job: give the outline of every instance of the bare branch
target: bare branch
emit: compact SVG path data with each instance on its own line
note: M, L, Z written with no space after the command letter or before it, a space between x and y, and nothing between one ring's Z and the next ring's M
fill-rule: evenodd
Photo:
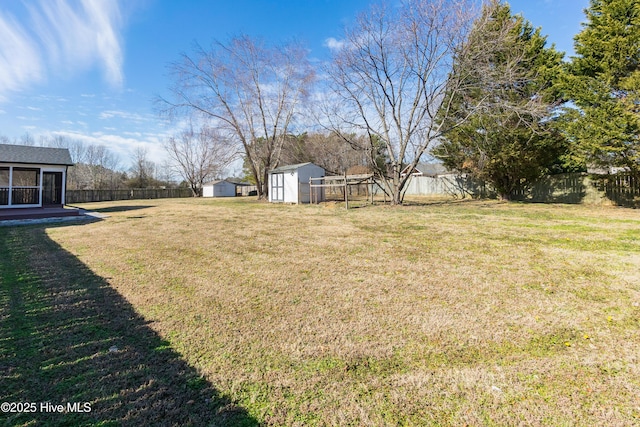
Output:
M293 42L282 46L266 46L262 41L243 36L231 39L228 43L215 42L208 51L197 45L193 56L183 55L182 61L172 65L175 84L172 90L175 101L160 100L170 113L184 112L208 118L212 126L241 146L254 179L257 183L259 197L265 197L268 191L266 181L268 170L277 167L283 142L294 120L300 104L308 94L308 89L314 78L314 73L306 57L306 50Z
M339 126L359 130L368 136L372 148L383 142L388 165L378 165L378 172L392 190L394 203L401 203L407 176L401 173L407 164L415 166L431 145L442 134L436 117L442 106L448 105L446 95L456 83L451 81L454 59L459 48L465 41L477 12L473 1L425 0L407 0L398 7L384 4L374 6L366 13L360 16L355 26L345 33L345 47L336 53L327 71L331 79L333 92L340 105L333 110L340 117L332 121Z
M200 195L204 183L220 174L224 168L237 158L238 153L233 143L215 129L203 125L198 131L191 127L165 140L165 148L177 173L189 184L194 197Z

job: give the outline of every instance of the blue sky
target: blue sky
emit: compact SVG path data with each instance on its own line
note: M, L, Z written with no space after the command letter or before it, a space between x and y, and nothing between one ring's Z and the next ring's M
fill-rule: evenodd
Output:
M155 96L166 94L170 83L167 66L184 52L189 53L195 41L206 47L213 39L222 40L243 33L276 42L297 39L306 43L314 60L322 61L328 59L330 39L340 39L342 28L371 2L366 0L181 0L1 0L0 5L0 134L13 139L29 133L38 141L41 136L61 135L91 143L105 145L120 157L122 169L128 168L131 154L136 147L146 147L152 160L160 162L165 158L161 141L174 130L175 124L165 123L157 117L153 103ZM573 36L579 31L589 0L511 0L513 13L521 13L545 34L558 49L572 54Z

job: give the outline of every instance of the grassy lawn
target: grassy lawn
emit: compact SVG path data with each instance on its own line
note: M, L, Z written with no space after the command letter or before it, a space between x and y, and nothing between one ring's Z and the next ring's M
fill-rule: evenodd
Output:
M399 208L376 206L345 211L337 205L303 206L270 205L247 198L227 200L184 199L133 201L84 205L111 215L107 219L88 224L0 228L0 401L92 401L90 414L0 414L11 424L119 424L216 425L640 425L640 213L635 210L601 207L519 204L490 201L428 201Z

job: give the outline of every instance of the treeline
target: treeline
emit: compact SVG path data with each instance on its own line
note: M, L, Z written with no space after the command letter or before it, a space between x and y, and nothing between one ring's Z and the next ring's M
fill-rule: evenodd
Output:
M30 133L25 133L20 138L10 139L5 136L0 136L0 143L61 148L65 148L69 150L74 165L68 169L67 180L67 190L105 190L138 189L177 188L186 184L175 183L167 165L159 165L149 160L146 150L139 148L134 151L130 160L131 166L127 168L123 168L120 157L104 145L87 144L80 140L69 138L64 136L42 137L36 141Z
M156 100L160 112L194 123L163 142L169 161L160 166L150 162L144 149L135 150L130 159L131 168L122 169L119 158L105 146L88 145L60 137L41 140L39 144L69 148L76 164L69 173L70 188L149 188L171 185L174 173L197 196L204 182L220 177L229 165L242 156L245 179L256 184L260 198L268 195L268 172L281 165L311 161L336 174L357 168L375 173L386 188L393 203L401 204L410 175L403 172L423 161L438 159L450 169L490 184L504 199L524 192L544 175L565 172L582 172L591 167L607 172L622 170L640 177L640 0L590 0L582 30L575 37L575 57L568 58L548 43L543 31L520 15L514 15L506 1L486 0L478 9L476 0L404 0L396 4L378 3L361 13L332 46L331 60L322 64L308 59L309 50L297 42L274 44L244 35L196 48L171 65L171 96ZM19 143L35 144L28 134Z
M374 146L373 151L366 136L353 134L348 135L348 140L342 135L332 132L306 132L298 135L290 134L283 137L282 146L278 155L279 164L284 165L311 162L323 167L328 174L342 174L346 172L360 171L369 173L374 171L372 164L382 168L386 163L383 147L380 143ZM244 167L245 180L254 183L249 166L245 156Z
M575 36L576 57L568 58L548 44L543 32L522 16L513 14L506 2L487 0L479 10L473 0L405 0L398 4L378 3L365 10L332 46L332 59L320 68L308 59L308 51L298 43L271 45L260 39L242 36L196 48L171 66L175 80L171 89L173 97L158 99L165 112L204 120L224 139L240 146L246 174L258 187L259 196L266 197L268 171L282 164L312 160L333 172L360 165L371 169L383 181L395 203L401 203L409 176L402 171L434 156L450 168L491 184L504 199L527 188L542 176L549 173L586 170L588 165L640 174L640 2L636 0L591 0L581 32ZM319 132L304 133L311 122Z
M581 32L574 37L576 55L563 62L563 54L546 45L546 36L521 16L513 16L508 5L495 1L486 6L466 41L467 49L455 59L454 73L464 74L464 79L470 82L469 89L452 93L449 98L455 115L440 115L450 129L433 152L446 166L490 183L504 199L524 191L545 174L586 171L588 166L603 172L626 171L636 176L640 175L639 137L640 133L640 2L636 0L592 0ZM518 75L517 80L505 85L501 76ZM480 63L469 65L480 58Z

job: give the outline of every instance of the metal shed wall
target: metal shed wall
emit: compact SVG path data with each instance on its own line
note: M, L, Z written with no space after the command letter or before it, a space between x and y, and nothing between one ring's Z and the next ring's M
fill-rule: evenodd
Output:
M203 197L235 197L236 191L235 184L225 181L219 181L218 183L205 185L203 187Z

